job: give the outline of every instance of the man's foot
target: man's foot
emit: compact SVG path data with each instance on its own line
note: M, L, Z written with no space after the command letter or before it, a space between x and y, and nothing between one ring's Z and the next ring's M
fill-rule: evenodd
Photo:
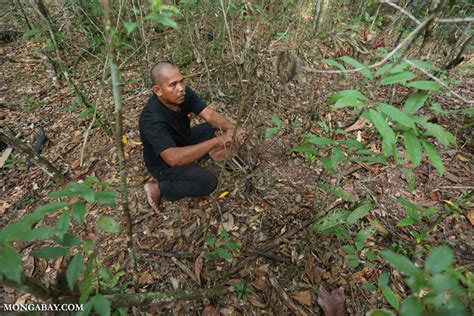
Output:
M146 183L144 187L145 192L147 197L147 201L154 211L159 212L160 208L161 198L161 194L159 189L159 185L156 183Z

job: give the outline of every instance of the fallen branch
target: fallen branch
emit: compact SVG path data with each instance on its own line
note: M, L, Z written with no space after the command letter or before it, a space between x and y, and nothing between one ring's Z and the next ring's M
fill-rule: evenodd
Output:
M279 295L285 302L290 309L295 313L299 315L307 316L308 315L303 309L296 305L286 292L283 289L279 284L275 278L272 274L269 278L271 284Z
M32 147L26 144L17 138L6 128L2 128L0 131L0 140L19 152L27 156L33 164L40 168L43 172L53 179L57 184L63 183L65 179L61 172L47 160L43 158L37 153L33 149Z

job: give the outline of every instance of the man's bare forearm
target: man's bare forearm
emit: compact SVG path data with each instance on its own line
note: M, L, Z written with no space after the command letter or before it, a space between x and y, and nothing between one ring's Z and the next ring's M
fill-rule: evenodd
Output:
M160 155L167 164L173 167L183 165L189 164L196 161L201 158L214 148L218 146L222 145L222 141L217 137L213 138L205 141L194 145L190 145L182 147L175 147L164 150Z

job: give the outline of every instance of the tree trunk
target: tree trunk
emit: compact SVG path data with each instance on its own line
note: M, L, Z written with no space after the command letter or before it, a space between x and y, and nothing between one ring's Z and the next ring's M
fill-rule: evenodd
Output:
M322 9L324 5L324 0L316 0L315 8L314 12L313 23L313 34L316 35L319 28L320 23L322 14Z
M0 141L4 142L10 146L15 150L25 155L37 166L45 173L50 177L58 184L62 184L64 181L64 177L59 170L48 161L42 157L32 149L32 147L26 144L17 138L6 128L2 128L0 131Z
M138 290L138 277L136 257L134 247L132 225L128 201L128 192L127 175L125 163L125 158L122 139L123 135L122 106L122 99L120 87L120 75L116 61L115 50L113 42L113 32L111 18L111 13L110 0L101 0L104 10L104 20L106 29L107 47L107 52L111 73L115 110L115 130L114 135L119 163L121 200L122 209L126 224L128 252L131 259L135 289Z
M444 69L448 70L453 68L457 65L463 60L463 56L462 56L466 49L469 45L473 38L473 33L472 35L471 29L472 23L468 23L465 28L462 35L459 38L450 53L446 59Z

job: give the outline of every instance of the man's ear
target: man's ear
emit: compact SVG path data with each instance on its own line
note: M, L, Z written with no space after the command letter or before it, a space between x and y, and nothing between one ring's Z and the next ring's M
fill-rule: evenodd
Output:
M152 88L153 93L158 96L161 97L162 94L161 89L158 85L153 85Z

